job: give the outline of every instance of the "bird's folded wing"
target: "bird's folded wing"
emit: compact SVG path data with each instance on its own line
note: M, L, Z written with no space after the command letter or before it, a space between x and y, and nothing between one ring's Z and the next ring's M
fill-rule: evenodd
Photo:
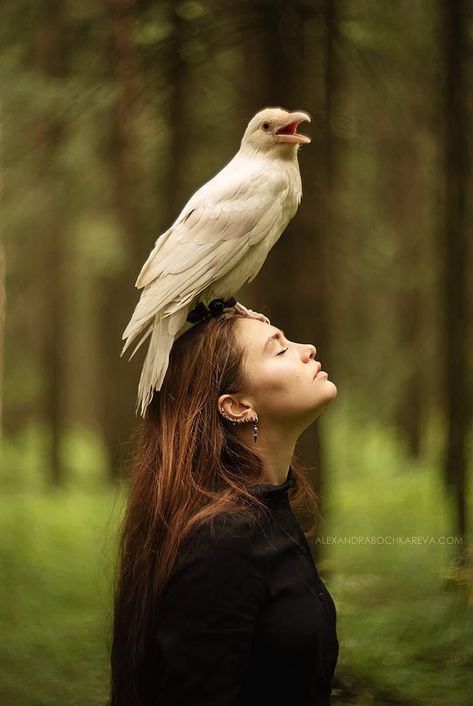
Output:
M135 337L156 313L164 310L172 303L165 315L191 303L205 289L243 263L251 247L262 240L280 216L280 208L274 201L263 210L257 219L248 218L248 211L241 217L231 209L222 209L219 218L209 218L207 214L196 211L192 214L195 229L199 223L198 233L203 220L205 224L205 233L210 242L202 242L184 239L176 242L173 253L159 260L159 274L146 285L131 319L121 338ZM190 217L186 224L186 236L193 222ZM238 229L232 226L234 219L238 220ZM242 285L246 276L242 274ZM247 278L253 273L248 271Z
M284 201L284 192L287 188L286 180L278 170L250 169L245 162L228 169L232 163L213 179L198 190L190 200L172 227L157 240L155 247L144 264L136 282L138 288L144 287L157 279L186 272L196 267L209 256L212 261L215 249L232 251L234 247L246 248L260 241L281 216L281 205ZM210 281L224 274L219 272L210 274ZM227 241L233 241L232 247L227 249ZM220 264L225 267L225 260Z
M254 267L245 273L245 259L251 248L277 229L281 221L285 221L283 212L284 192L289 187L278 172L265 173L261 171L247 174L246 180L237 172L210 192L216 197L212 200L209 193L202 193L210 187L211 181L194 195L181 215L166 235L166 239L159 251L151 253L140 274L136 285L144 289L130 321L121 338L128 338L127 347L159 311L167 315L197 300L201 292L237 267L242 267L241 285L253 274Z

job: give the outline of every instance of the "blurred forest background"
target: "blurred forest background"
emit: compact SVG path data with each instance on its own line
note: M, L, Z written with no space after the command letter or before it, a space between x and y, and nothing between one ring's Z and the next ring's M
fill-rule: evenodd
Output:
M293 340L313 343L339 394L316 427L308 431L298 447L321 499L320 541L313 546L320 570L337 604L340 649L333 703L386 706L470 706L473 702L473 577L471 544L472 368L472 180L471 167L473 48L473 3L469 0L118 0L4 0L1 5L1 158L2 234L0 257L1 476L0 481L0 702L6 706L104 705L107 696L112 582L116 533L124 502L132 439L139 423L134 408L142 356L120 358L121 336L140 294L133 284L158 235L169 226L192 193L234 156L249 118L264 105L308 110L313 121L302 130L313 138L299 153L304 195L298 214L273 250L256 281L239 294L243 304L263 312ZM345 537L373 537L372 542L335 541Z

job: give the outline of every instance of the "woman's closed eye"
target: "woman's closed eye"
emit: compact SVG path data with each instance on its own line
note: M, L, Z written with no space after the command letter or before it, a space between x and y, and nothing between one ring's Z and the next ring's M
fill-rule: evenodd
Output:
M289 349L287 348L283 350L278 353L277 355L280 355L284 353Z

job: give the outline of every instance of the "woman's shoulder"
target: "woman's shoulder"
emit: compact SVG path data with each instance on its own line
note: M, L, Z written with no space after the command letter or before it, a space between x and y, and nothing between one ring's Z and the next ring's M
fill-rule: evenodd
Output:
M203 563L209 566L216 565L238 565L247 567L252 563L260 563L260 549L262 533L262 521L252 513L237 513L224 511L214 515L192 526L184 538L179 550L178 564L185 565Z
M213 591L218 586L225 593L231 584L233 591L238 585L242 591L246 580L263 590L265 579L264 567L258 559L254 537L254 523L251 518L224 512L208 519L204 522L194 525L184 539L178 551L178 555L170 579L169 587L177 585L187 585L195 590L197 585Z
M239 514L232 512L220 512L192 526L186 535L183 543L185 547L196 549L212 549L216 551L224 549L239 548L249 549L253 543L257 521L252 514Z

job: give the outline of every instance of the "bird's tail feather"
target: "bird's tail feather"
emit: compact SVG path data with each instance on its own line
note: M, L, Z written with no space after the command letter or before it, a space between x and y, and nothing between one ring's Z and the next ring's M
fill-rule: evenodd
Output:
M186 307L168 316L164 316L162 312L156 314L152 322L151 337L139 381L136 414L141 406L141 416L145 417L146 409L153 396L154 390L160 390L169 364L169 355L176 335L184 324L188 311ZM142 341L137 345L141 345Z
M131 361L131 360L137 351L145 341L152 333L154 322L154 318L146 329L144 333L135 347L128 360ZM133 339L129 338L123 348L121 352L120 357L122 357Z
M154 319L154 315L143 317L139 324L137 321L135 312L122 335L122 340L126 340L120 355L122 356L130 346L133 341L145 330L144 338L140 339L139 343L130 357L131 358L142 343L150 334Z

